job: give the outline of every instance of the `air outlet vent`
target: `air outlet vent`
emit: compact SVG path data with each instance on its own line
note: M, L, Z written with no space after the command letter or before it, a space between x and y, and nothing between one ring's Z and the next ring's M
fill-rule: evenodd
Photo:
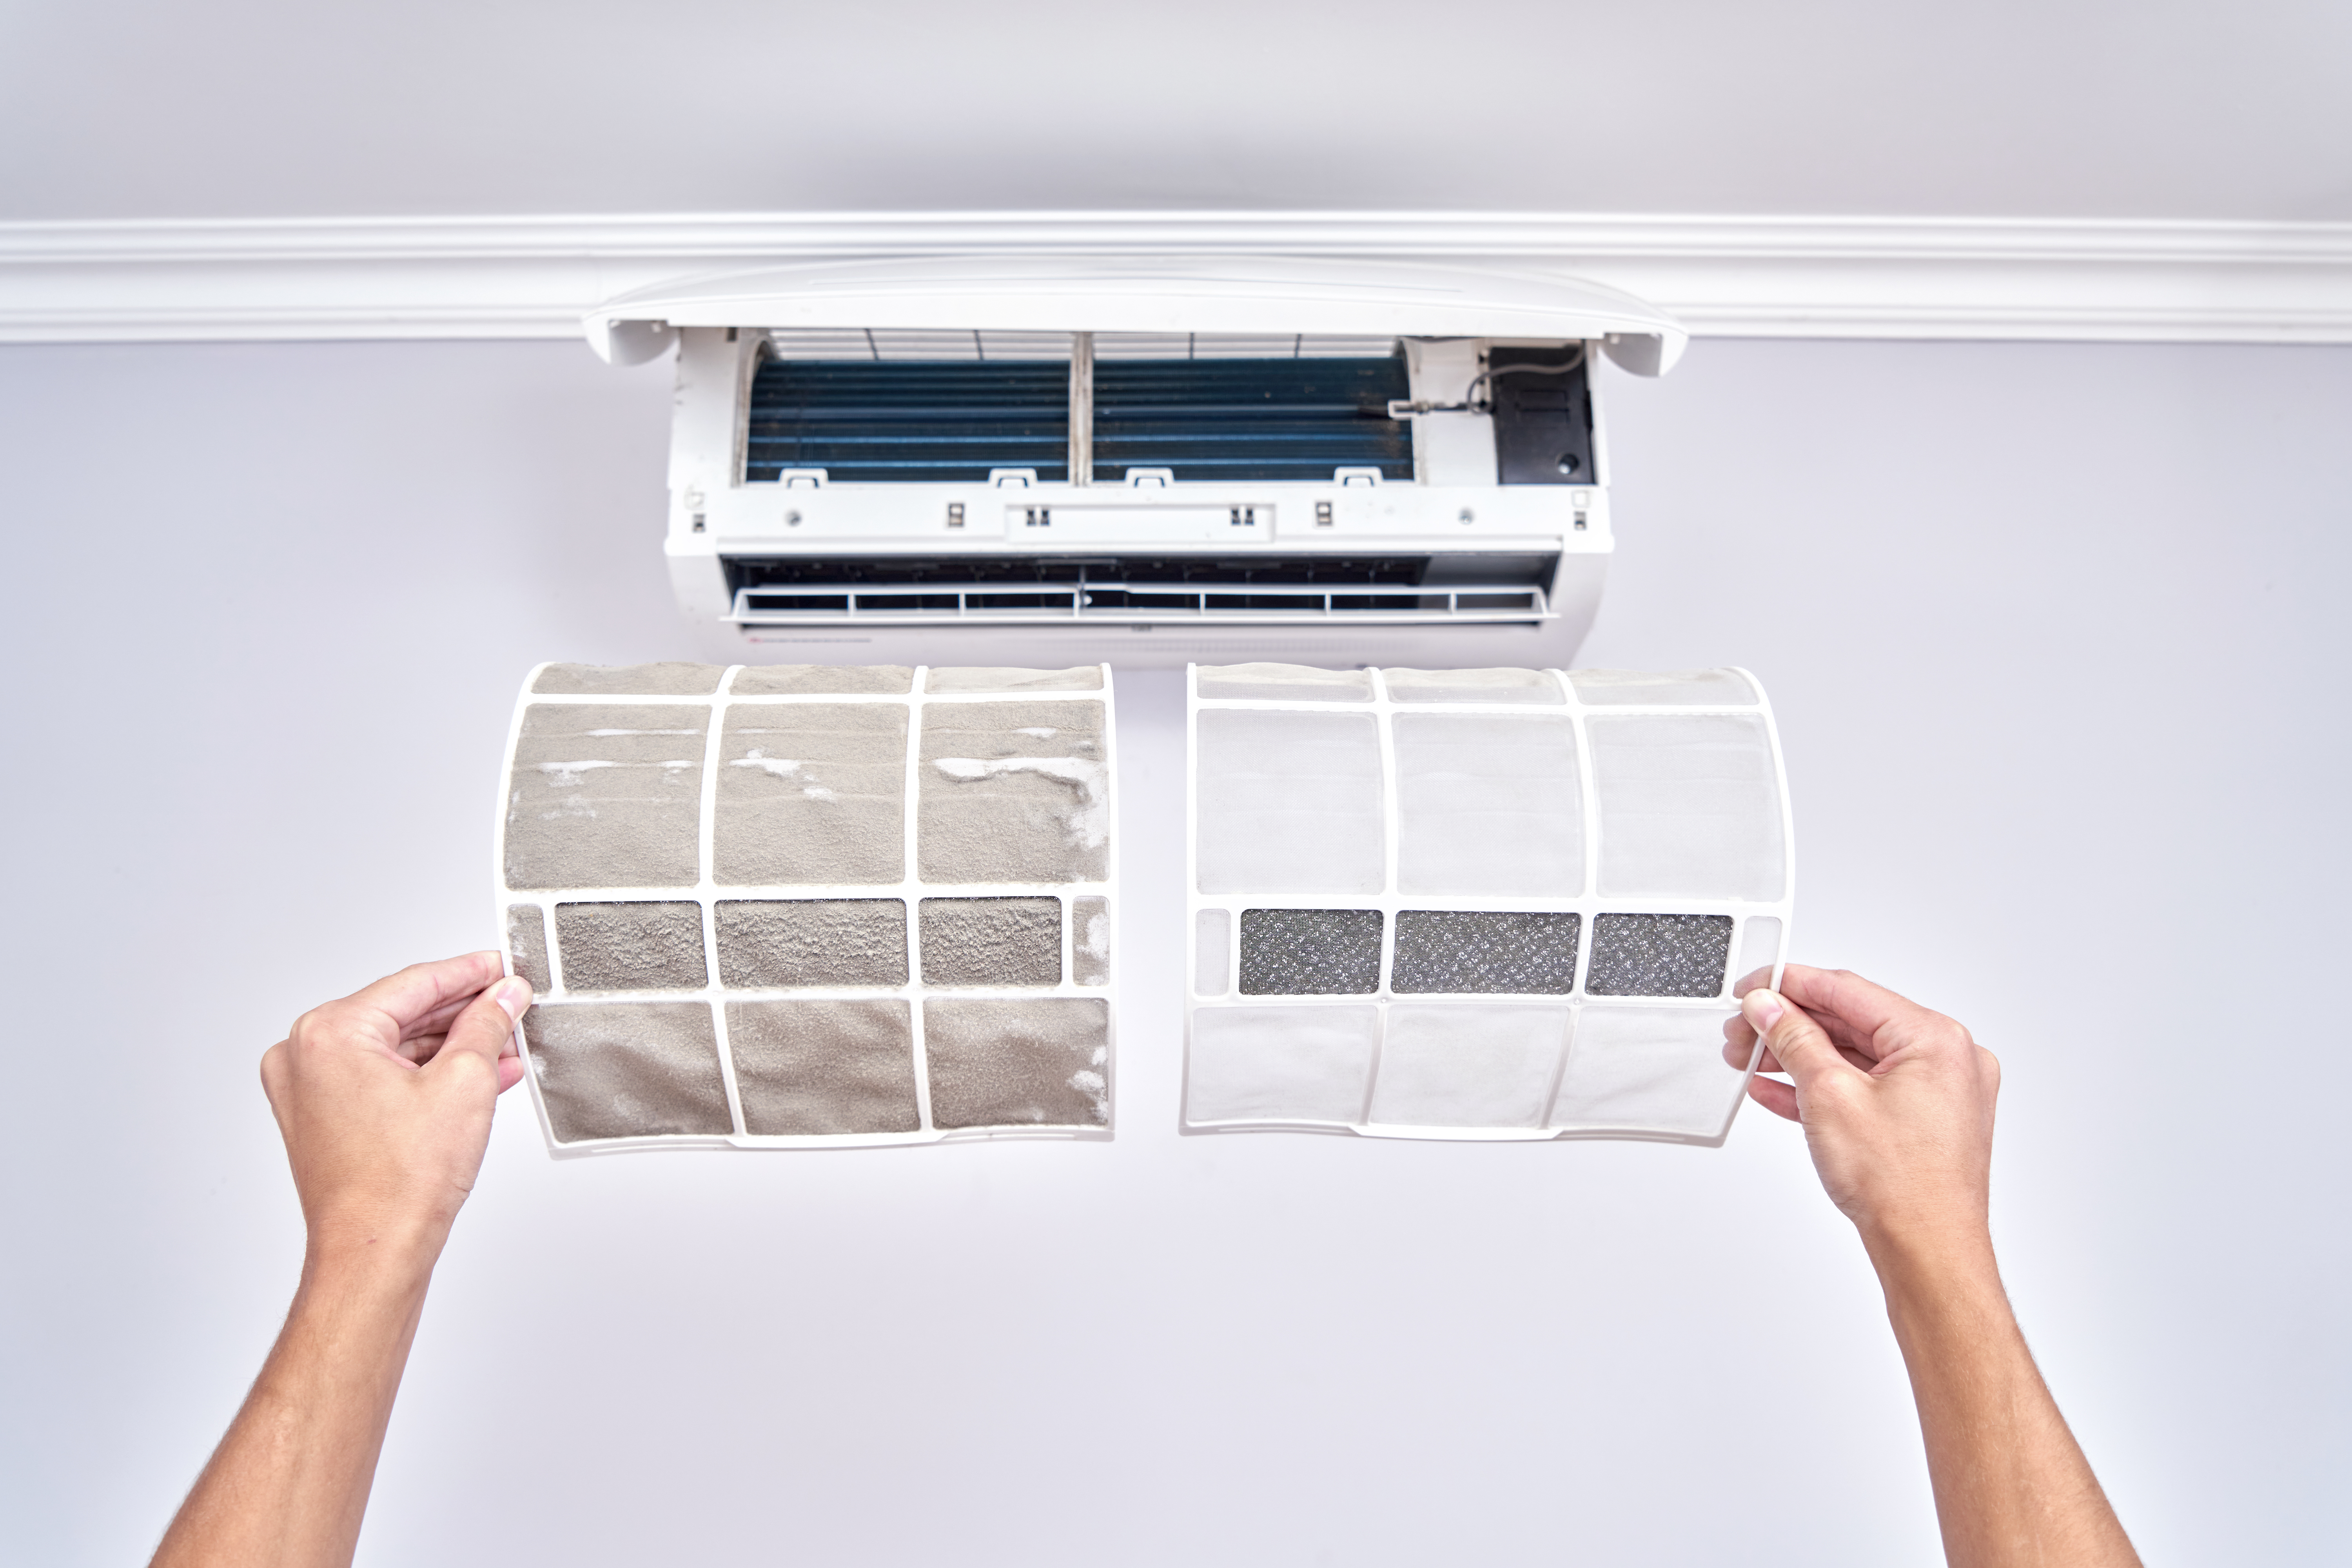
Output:
M1024 556L1017 555L729 558L725 563L733 600L730 620L748 626L833 622L898 624L975 620L1045 624L1080 622L1248 624L1345 621L1400 625L1441 622L1536 622L1553 618L1548 595L1559 563L1557 553L1446 553L1363 556Z

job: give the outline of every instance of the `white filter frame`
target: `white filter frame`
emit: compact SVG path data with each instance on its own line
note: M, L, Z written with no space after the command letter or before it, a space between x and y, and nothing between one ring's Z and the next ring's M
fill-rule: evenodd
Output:
M1022 1138L1109 1140L1116 1128L1118 1034L1117 983L1122 962L1117 889L1119 872L1116 722L1112 668L1100 663L1101 688L929 692L925 689L931 666L914 665L907 692L731 693L738 672L772 666L727 664L711 694L534 692L552 661L534 666L523 682L510 718L500 775L491 864L499 946L507 974L518 973L508 911L518 906L539 906L549 989L534 997L535 1008L653 1003L705 1003L710 1009L732 1133L667 1133L565 1142L555 1134L524 1028L519 1022L512 1036L550 1154L563 1158L656 1149L847 1149ZM708 707L698 812L697 881L689 887L511 889L506 879L506 831L516 752L528 708L546 705ZM898 884L720 886L712 881L714 807L727 712L735 705L899 705L908 710L904 877ZM916 856L924 710L929 705L1098 700L1103 710L1103 782L1108 864L1100 882L943 884L920 881ZM919 1129L907 1132L776 1135L747 1132L729 1042L726 1003L903 999L909 1006ZM1013 1125L943 1129L933 1126L923 1002L940 1000L1029 1001L1065 997L1097 998L1107 1005L1103 1125ZM906 909L908 979L899 986L755 988L724 986L716 947L716 903L743 900L902 900ZM552 915L559 903L693 902L701 905L707 982L699 988L572 993L564 985ZM920 906L926 899L1016 898L1055 898L1062 904L1062 978L1055 986L935 986L921 980ZM1082 986L1075 983L1076 903L1083 899L1102 899L1110 932L1104 984Z
M1632 1125L1549 1126L1588 1013L1602 1009L1687 1010L1717 1018L1734 1007L1751 921L1778 921L1769 985L1780 987L1789 952L1798 861L1785 761L1769 700L1762 683L1745 668L1722 666L1755 693L1753 703L1587 703L1566 670L1542 669L1564 695L1562 703L1394 701L1381 667L1363 667L1373 694L1370 701L1202 698L1198 663L1187 666L1186 763L1185 1081L1177 1118L1182 1134L1296 1131L1455 1142L1554 1142L1593 1139L1631 1140L1717 1147L1727 1139L1763 1053L1759 1040L1715 1131ZM1204 709L1375 715L1381 756L1385 882L1379 893L1202 893L1199 871L1200 773L1199 716ZM1435 714L1568 718L1574 727L1582 812L1583 887L1575 896L1404 894L1398 889L1399 818L1393 717ZM1769 747L1780 820L1783 878L1777 900L1603 895L1598 891L1603 847L1588 721L1594 717L1760 717ZM1552 1070L1537 1125L1503 1127L1377 1123L1370 1121L1392 1006L1540 1007L1567 1013L1569 1037ZM1191 1119L1196 1024L1204 1013L1245 1008L1360 1008L1377 1007L1379 1028L1359 1117L1351 1121ZM1395 994L1390 986L1399 910L1579 913L1576 984L1570 994ZM1379 989L1358 994L1245 994L1240 991L1242 913L1245 909L1381 910L1382 921ZM1584 990L1601 913L1724 915L1735 920L1722 988L1714 997L1591 997ZM1225 911L1224 990L1213 995L1200 993L1199 924L1203 910Z

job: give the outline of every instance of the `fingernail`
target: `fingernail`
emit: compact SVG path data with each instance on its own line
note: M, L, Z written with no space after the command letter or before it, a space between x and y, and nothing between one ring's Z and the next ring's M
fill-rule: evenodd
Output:
M1769 1032L1784 1015L1785 1005L1776 993L1760 987L1750 992L1743 1001L1743 1011L1750 1024L1760 1033Z
M529 982L520 977L507 977L492 987L492 996L512 1022L520 1017L530 1003L531 988Z

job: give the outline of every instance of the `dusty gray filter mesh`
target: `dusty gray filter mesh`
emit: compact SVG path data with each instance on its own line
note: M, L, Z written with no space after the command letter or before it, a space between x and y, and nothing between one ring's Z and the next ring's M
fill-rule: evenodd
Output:
M1575 912L1407 910L1398 911L1391 986L1395 993L1568 994L1573 991L1582 917Z
M1108 899L1097 896L1073 899L1071 907L1073 970L1072 980L1079 985L1104 985L1109 983L1110 918Z
M1108 1001L1094 997L1058 997L1030 1000L930 1000L922 1004L932 1121L941 1129L998 1125L1108 1126Z
M532 688L533 692L551 694L677 695L686 697L714 694L723 668L704 664L670 661L635 666L607 667L579 664L553 664L541 670Z
M1062 979L1061 900L1053 897L926 899L920 908L921 965L924 983L932 985L1055 985Z
M720 975L724 985L745 987L901 985L908 974L905 903L892 900L719 900L714 907Z
M1097 1134L1109 1129L1112 685L1107 668L541 665L526 680L509 731L495 909L509 964L534 988L525 1038L533 1092L556 1152L619 1141L724 1140L738 1146L880 1143L1002 1133Z
M1102 881L1108 875L1108 786L1103 706L1099 701L1039 700L939 704L924 710L917 858L922 880L946 883Z
M1585 990L1592 995L1708 997L1720 994L1725 977L1735 921L1726 915L1601 913L1596 916L1593 948Z
M896 703L836 704L777 702L736 704L727 710L713 816L713 880L723 886L799 884L840 885L898 883L903 878L907 708Z
M919 1124L914 1072L909 1005L900 999L728 1003L728 1032L746 1131L755 1135L809 1135L914 1131Z
M591 704L533 704L527 709L516 742L505 824L504 872L509 889L691 886L698 879L699 795L709 710L707 705L635 706ZM593 835L580 830L585 821L596 825Z
M509 946L512 958L513 973L530 981L535 994L545 994L551 986L547 960L543 913L538 905L516 905L509 908L507 921Z
M574 990L698 989L709 983L698 902L634 902L559 903L555 908L558 948L563 958L565 986Z
M746 667L738 670L728 690L734 696L803 694L902 693L911 691L913 669L901 666L842 667L799 665Z
M1251 994L1358 994L1378 991L1383 918L1378 910L1252 909L1241 912L1240 991Z
M657 1133L726 1134L731 1128L710 1010L702 1003L638 1003L582 1007L533 1008L522 1022L550 1122L561 1140L612 1138Z

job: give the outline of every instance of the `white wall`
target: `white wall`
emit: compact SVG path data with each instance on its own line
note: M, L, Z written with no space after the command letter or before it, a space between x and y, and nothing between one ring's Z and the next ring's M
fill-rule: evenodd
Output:
M1928 1564L1938 1552L1906 1389L1860 1250L1813 1185L1795 1130L1750 1113L1722 1152L1631 1145L1493 1147L1176 1135L1179 690L1158 675L1122 679L1128 983L1117 1141L778 1156L691 1154L550 1163L522 1102L502 1109L485 1174L444 1264L385 1453L363 1563L1488 1563L1523 1552L1591 1563ZM1664 384L1610 379L1622 546L1588 663L1750 665L1780 709L1803 847L1799 953L1859 968L1966 1018L2007 1064L1995 1215L2013 1293L2060 1399L2151 1562L2313 1563L2344 1556L2347 1291L2342 1025L2347 670L2352 350L1702 342ZM8 725L9 1127L0 1154L0 1559L59 1565L133 1561L148 1549L258 1364L296 1272L300 1233L253 1065L299 1008L402 962L488 941L487 838L511 689L536 658L648 659L680 647L656 557L667 371L612 372L564 344L0 351L0 653L19 674Z
M105 218L946 208L1395 208L2150 218L2352 220L2352 10L2335 0L1976 0L1969 5L1886 5L1875 0L1194 0L1176 7L1049 0L871 0L831 6L757 0L432 0L321 5L311 0L14 0L0 8L0 217Z

